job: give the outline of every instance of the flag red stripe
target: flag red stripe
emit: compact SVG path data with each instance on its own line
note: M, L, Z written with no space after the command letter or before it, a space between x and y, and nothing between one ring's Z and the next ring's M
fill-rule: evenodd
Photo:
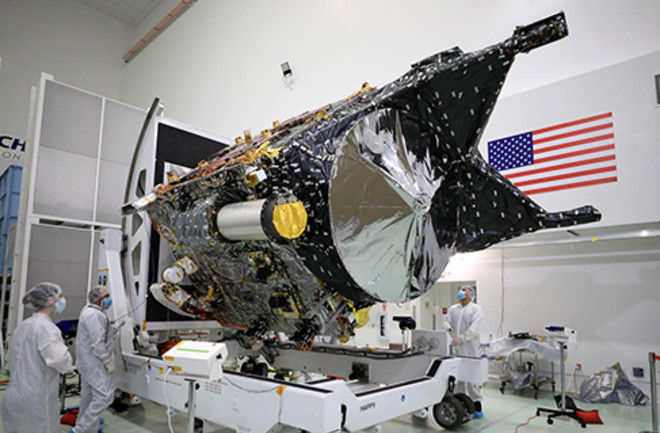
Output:
M601 162L615 160L615 155L609 155L603 157L588 159L590 160L584 160L552 166L521 172L505 175L506 179L511 179L517 177L541 173L568 168L591 164Z
M607 134L603 135L565 143L540 149L534 149L534 154L538 154L547 152L585 144L614 138L614 134Z
M545 163L546 162L578 156L593 153L602 152L600 151L610 150L614 149L614 143L609 145L602 146L571 152L565 153L548 157L536 159L534 161L535 164Z
M564 133L539 139L534 139L534 144L538 144L559 139L565 138L592 132L601 130L605 129L609 129L613 127L613 123L606 123L608 124L599 125L583 129L568 132Z
M612 113L610 112L599 115L577 120L564 123L544 128L539 129L532 131L534 135L535 134L539 134L563 128L581 124L606 118L612 117Z
M587 186L617 181L617 177L616 176L612 177L574 183L570 184L565 184L549 187L532 190L522 191L528 195L539 193L549 192L566 189L578 187Z
M608 166L599 168L569 173L541 178L534 179L526 181L515 183L516 186L519 187L541 183L560 180L589 175L607 172L614 171L616 170L616 166Z

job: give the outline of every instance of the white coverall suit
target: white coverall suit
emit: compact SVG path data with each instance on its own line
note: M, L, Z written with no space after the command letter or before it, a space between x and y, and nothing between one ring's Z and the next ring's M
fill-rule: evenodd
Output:
M480 344L479 329L484 317L484 313L480 306L471 301L464 307L459 303L453 305L449 308L445 325L445 329L449 328L452 330L450 334L452 338L456 337L460 337L462 342L454 346L454 354L461 356L481 357L479 348ZM469 384L465 382L457 382L455 390L455 393L465 393L474 401L483 401L483 396L479 388L483 384Z
M79 320L76 341L76 366L80 373L82 381L80 407L80 411L74 429L74 433L97 433L102 412L111 404L114 398L115 386L113 375L107 371L107 366L114 363L113 346L117 334L117 330L100 307L94 304L88 304L82 310Z
M11 340L9 369L10 382L2 400L1 411L3 428L5 433L37 432L42 433L61 433L58 392L60 373L72 372L72 358L62 338L61 331L47 314L37 312L17 326Z

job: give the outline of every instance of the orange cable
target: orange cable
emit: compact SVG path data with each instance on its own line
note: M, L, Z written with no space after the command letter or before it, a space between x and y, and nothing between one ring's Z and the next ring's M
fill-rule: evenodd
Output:
M514 433L518 433L518 429L521 427L528 425L531 421L532 420L538 417L537 415L534 415L530 417L523 423L522 423L515 427Z

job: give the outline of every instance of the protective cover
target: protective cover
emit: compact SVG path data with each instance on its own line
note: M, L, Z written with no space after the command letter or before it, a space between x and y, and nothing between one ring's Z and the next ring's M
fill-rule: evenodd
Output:
M514 370L509 373L510 379L511 377L511 382L516 390L524 389L529 388L538 383L545 381L548 377L537 375L534 371L526 370Z
M477 146L515 56L568 35L563 13L519 29L506 41L469 54L457 47L431 56L415 64L401 78L378 89L364 85L360 91L340 101L274 125L255 140L250 137L200 163L198 169L154 191L156 197L146 209L160 234L170 243L176 260L188 256L200 269L190 277L194 287L181 296L181 289L166 284L157 288L169 309L203 319L215 319L258 339L268 330L283 331L297 341L308 341L318 332L346 339L360 323L358 310L379 301L406 302L427 291L438 279L453 253L481 250L500 241L545 228L567 226L599 220L601 214L591 206L556 213L546 212L496 171L480 155ZM219 210L226 204L263 199L279 203L301 202L308 215L305 232L297 239L227 242L214 224Z
M585 380L580 387L580 400L584 402L593 403L620 403L629 406L646 405L649 401L649 397L633 384L629 380L618 362L603 371L597 373Z
M501 356L506 357L517 351L526 350L537 354L539 359L543 359L555 362L560 362L560 350L554 345L547 342L543 342L532 339L520 339L506 337L495 339L490 342L486 351L489 356Z

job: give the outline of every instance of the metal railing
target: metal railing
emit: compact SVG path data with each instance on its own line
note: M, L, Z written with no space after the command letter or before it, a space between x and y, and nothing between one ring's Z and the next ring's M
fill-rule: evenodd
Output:
M655 365L656 361L660 361L660 356L650 351L648 355L649 363L650 386L651 388L651 401L652 423L652 428L651 432L644 431L639 433L658 433L658 415L657 386L656 367Z

